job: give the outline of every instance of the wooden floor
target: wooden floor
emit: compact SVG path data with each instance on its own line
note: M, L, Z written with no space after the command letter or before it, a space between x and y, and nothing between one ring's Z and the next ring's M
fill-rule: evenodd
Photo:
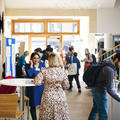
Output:
M90 89L88 91L85 87L85 85L82 81L82 79L80 79L81 86L81 90L82 90L81 94L79 94L77 89L75 81L73 81L73 88L72 92L66 91L68 106L69 104L70 119L71 120L88 120L88 116L90 112L92 105L92 97ZM39 116L39 107L37 107L37 116ZM27 120L26 117L26 106L25 109L25 120ZM30 115L30 120L31 120L31 116Z
M69 104L70 116L70 120L88 120L88 118L92 105L92 96L91 91L86 89L85 86L86 85L82 82L81 81L82 90L81 94L79 94L77 88L76 89L76 85L74 82L74 87L72 92L66 92L67 96L68 106Z

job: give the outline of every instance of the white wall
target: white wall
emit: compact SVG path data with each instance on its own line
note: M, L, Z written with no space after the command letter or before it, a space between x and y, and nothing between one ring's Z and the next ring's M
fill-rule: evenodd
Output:
M109 33L116 34L120 34L120 1L118 0L117 1L117 2L115 6L115 8L111 9L98 9L97 12L97 32L100 33Z
M104 37L104 49L107 51L114 47L114 43L112 34L107 34L109 33L106 34L105 32Z
M98 43L95 37L95 34L94 33L90 33L89 35L88 33L88 44L89 46L88 47L90 51L90 53L95 54L95 49L97 49L97 45Z

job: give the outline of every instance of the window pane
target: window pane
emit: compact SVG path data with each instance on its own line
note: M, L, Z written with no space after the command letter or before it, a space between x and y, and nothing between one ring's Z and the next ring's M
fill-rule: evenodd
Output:
M15 23L15 32L20 32L20 24L19 23Z
M46 37L32 37L31 44L32 45L31 48L31 52L35 52L33 51L37 48L41 48L43 50L47 49L46 48Z
M54 33L62 32L62 24L60 23L48 23L48 32L56 32Z
M15 51L17 53L19 53L19 49L20 45L21 42L25 42L25 50L28 50L28 36L18 35L20 36L13 36L13 38L15 38L16 45L15 48L16 48Z
M73 32L77 32L77 23L73 23Z
M43 23L31 23L31 31L29 32L36 32L34 33L44 32L44 28Z
M44 32L44 27L43 23L15 23L15 32L22 32L26 33L24 32L31 33L37 33Z
M77 23L48 23L48 32L51 33L49 32L53 33L51 32L58 33L76 33L77 31Z
M48 45L52 45L51 46L53 49L55 53L59 53L59 39L55 38L57 39L48 39Z

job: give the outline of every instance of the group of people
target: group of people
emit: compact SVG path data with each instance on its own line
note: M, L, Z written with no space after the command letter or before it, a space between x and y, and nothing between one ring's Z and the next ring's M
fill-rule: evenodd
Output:
M48 46L47 46L46 50L42 52L43 51L39 48L35 49L30 58L29 64L28 64L23 60L24 61L22 65L18 68L22 70L23 66L25 66L24 68L25 72L21 72L21 77L29 78L33 78L34 80L34 84L37 86L30 87L26 87L26 96L29 97L30 112L32 117L32 120L38 120L37 118L36 111L36 106L40 105L40 109L39 120L67 120L71 119L69 117L69 112L68 107L64 90L69 88L68 76L63 64L62 60L60 56L53 52L53 50L50 45ZM21 60L21 57L25 56L26 51L24 54L24 55L21 56L17 63L18 67Z
M108 120L108 115L107 98L107 92L115 99L119 102L120 102L120 97L113 89L113 83L115 70L115 66L116 64L117 71L117 73L120 65L119 58L120 60L120 51L117 51L117 55L114 57L113 61L104 61L105 66L101 68L100 72L98 73L98 77L97 77L95 86L91 88L91 90L93 97L93 106L89 115L88 120L96 120L96 116L98 113L99 117L99 120ZM87 57L80 61L83 62L85 62L84 67L84 71L85 73L91 64L96 64L96 60L94 55L92 54L90 54L89 49L86 48L85 51L85 56ZM66 60L68 65L73 62L75 63L77 63L77 66L78 72L80 67L79 63L80 64L79 60L75 60L74 51L74 47L71 46L69 49L69 52L66 56ZM72 90L72 84L73 76L75 79L77 84L78 90L79 92L80 88L79 79L77 78L80 72L76 75L68 75L70 85L69 90ZM89 88L89 86L88 86L85 88ZM73 58L72 57L70 56L73 56ZM71 60L73 59L73 61ZM119 73L118 74L119 76Z
M69 46L69 51L66 55L66 64L63 64L62 58L57 54L53 52L53 50L49 44L44 52L41 48L39 48L35 49L33 53L31 55L29 64L28 65L25 61L25 57L29 55L29 51L25 51L24 53L19 59L16 66L16 73L17 77L33 78L34 80L34 84L37 86L30 87L26 87L26 96L28 96L30 100L29 102L31 115L32 116L32 120L38 120L37 118L36 111L36 106L40 105L39 120L66 120L70 120L69 115L69 111L65 93L64 90L72 91L73 86L72 83L73 79L75 79L79 93L81 93L81 88L79 80L79 70L81 66L80 61L78 58L73 46ZM96 81L97 81L95 87L91 88L91 89L93 96L93 105L92 109L88 118L88 120L96 120L96 116L98 113L99 117L99 120L106 120L108 119L107 110L107 92L118 101L120 102L120 98L112 89L113 85L112 87L114 76L114 70L115 66L111 61L107 61L108 66L105 66L101 69ZM81 62L85 62L84 68L84 72L86 72L89 66L93 63L94 59L92 55L87 48L86 50L85 48L85 54L86 58L84 58ZM69 74L69 69L72 64L76 64L75 65Z

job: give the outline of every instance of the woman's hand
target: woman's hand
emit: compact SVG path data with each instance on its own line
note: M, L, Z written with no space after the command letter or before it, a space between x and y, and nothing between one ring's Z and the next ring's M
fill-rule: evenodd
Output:
M33 83L36 85L38 85L34 79Z
M89 59L85 58L82 60L80 61L82 62L84 62Z

